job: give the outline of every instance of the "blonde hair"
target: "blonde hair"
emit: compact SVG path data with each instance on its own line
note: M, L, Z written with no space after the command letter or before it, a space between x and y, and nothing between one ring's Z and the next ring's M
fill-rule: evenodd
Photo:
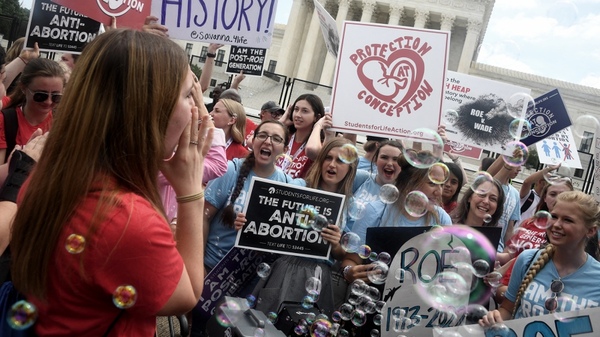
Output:
M239 144L243 144L245 140L246 130L246 116L244 108L241 104L231 99L218 99L224 106L230 116L236 118L236 122L231 126L231 136L234 142Z
M552 244L548 244L541 253L539 257L532 265L529 269L522 281L517 293L513 310L511 318L514 318L517 311L520 306L520 302L524 293L529 285L533 280L537 274L547 263L552 257L556 248Z

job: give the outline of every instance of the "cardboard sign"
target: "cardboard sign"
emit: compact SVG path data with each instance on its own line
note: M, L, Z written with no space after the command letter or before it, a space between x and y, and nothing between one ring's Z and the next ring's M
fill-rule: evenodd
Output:
M25 47L32 48L37 41L40 50L65 52L74 53L81 53L83 47L97 36L100 28L100 23L91 19L64 6L54 3L49 0L35 0L33 4L27 29Z
M321 30L328 52L337 59L339 47L339 34L337 29L337 25L335 20L327 11L318 0L314 0L315 11L319 19Z
M481 156L483 150L477 147L460 143L453 141L447 141L444 146L444 151L465 157L474 159L479 160Z
M193 1L153 0L151 13L160 19L160 24L169 27L169 34L170 38L199 42L205 42L248 47L267 48L271 45L275 22L274 22L277 4L277 0L249 1L209 1L205 0Z
M307 229L297 224L299 222L309 223L309 216L303 210L310 209L327 218L329 223L337 224L342 214L345 196L313 189L282 183L260 178L253 177L250 186L250 197L246 199L244 210L247 221L245 226L239 231L236 240L236 246L245 248L290 255L324 259L328 259L330 252L330 244L323 240L319 231L312 229L309 224Z
M561 164L563 166L574 168L582 168L578 153L576 144L570 127L567 127L547 137L536 144L537 151L540 162L544 164L553 165Z
M226 73L239 74L242 70L246 76L262 76L266 54L266 49L260 48L241 47L231 46L229 57L227 65Z
M588 337L597 336L600 329L600 308L592 308L579 311L565 312L560 312L560 318L556 318L556 314L550 314L502 322L508 329L497 330L491 329L485 330L478 325L471 325L437 330L433 330L433 337L453 336L458 335L452 332L458 332L461 337L473 337L477 336L494 337L498 336L507 337L569 337L573 336L584 337Z
M440 123L440 116L450 40L449 32L445 31L346 21L344 27L332 94L331 109L333 121L333 129L337 131L394 138L408 138L425 140L423 134L413 134L413 130L426 127L435 131Z
M63 5L74 10L90 17L108 27L112 22L112 17L117 17L117 25L120 29L126 27L140 29L144 24L146 17L150 15L151 0L90 0L86 1L78 0L54 0L52 1Z
M530 95L530 89L513 85L455 72L448 71L445 92L443 122L446 126L446 134L449 140L468 145L484 148L493 152L511 154L513 148L507 148L506 144L514 140L515 136L509 132L509 126L515 118L510 115L508 111L507 103L513 95L522 93Z
M233 247L205 277L203 291L200 299L197 305L194 309L194 318L200 317L202 322L206 322L214 313L216 304L225 296L235 296L239 295L243 297L249 294L240 293L251 280L256 277L256 270L259 264L264 263L272 263L278 256L253 250L244 249ZM253 289L248 289L249 293Z
M547 137L571 125L572 124L565 106L558 89L555 89L542 95L535 99L535 105L527 111L526 117L531 126L531 135L521 141L528 146L538 142Z

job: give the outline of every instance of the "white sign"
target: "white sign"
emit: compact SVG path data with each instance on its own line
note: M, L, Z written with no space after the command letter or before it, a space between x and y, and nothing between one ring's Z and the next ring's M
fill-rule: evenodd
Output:
M209 42L244 47L269 48L274 30L277 0L249 1L184 1L156 0L152 3L152 14L159 18L159 23L168 27L170 38L200 42Z
M331 109L333 120L333 129L338 131L369 135L375 135L393 138L408 137L415 139L427 139L411 131L420 128L427 128L435 130L440 123L440 116L447 65L450 36L449 32L416 28L345 21L332 94Z
M565 312L559 314L551 314L507 321L503 323L508 329L495 330L493 329L485 330L478 325L472 325L442 329L433 329L433 337L455 336L459 336L451 332L458 332L460 336L465 337L497 336L508 337L569 337L573 336L582 337L588 337L597 336L600 329L600 308L592 308L579 311Z
M529 95L531 90L526 88L455 72L448 71L446 81L442 123L446 125L446 134L449 140L486 149L494 152L512 154L513 148L507 148L506 144L514 140L515 136L510 133L510 125L516 119L509 114L507 103L513 95L522 93Z
M541 141L537 142L536 145L538 156L541 163L551 165L556 165L561 164L561 166L576 168L582 168L578 153L576 144L570 127L568 127L551 135Z
M321 30L328 52L337 58L338 54L339 46L339 35L335 19L328 13L318 0L314 0L315 11L319 19Z

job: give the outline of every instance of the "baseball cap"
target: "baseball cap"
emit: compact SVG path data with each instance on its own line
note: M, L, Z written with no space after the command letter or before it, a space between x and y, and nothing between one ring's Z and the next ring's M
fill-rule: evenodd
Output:
M368 136L366 137L367 141L373 141L380 142L388 140L388 138L385 138L373 136Z
M262 105L261 110L265 110L270 112L273 113L277 113L282 114L286 111L283 109L273 101L269 101Z

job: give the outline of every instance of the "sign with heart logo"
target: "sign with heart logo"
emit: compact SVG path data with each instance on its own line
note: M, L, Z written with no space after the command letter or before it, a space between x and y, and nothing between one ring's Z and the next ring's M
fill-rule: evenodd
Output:
M345 22L344 24L333 89L331 107L334 129L343 132L371 135L380 135L385 137L423 139L413 133L414 129L425 128L436 130L440 122L440 115L447 62L450 32L415 28L356 22Z

